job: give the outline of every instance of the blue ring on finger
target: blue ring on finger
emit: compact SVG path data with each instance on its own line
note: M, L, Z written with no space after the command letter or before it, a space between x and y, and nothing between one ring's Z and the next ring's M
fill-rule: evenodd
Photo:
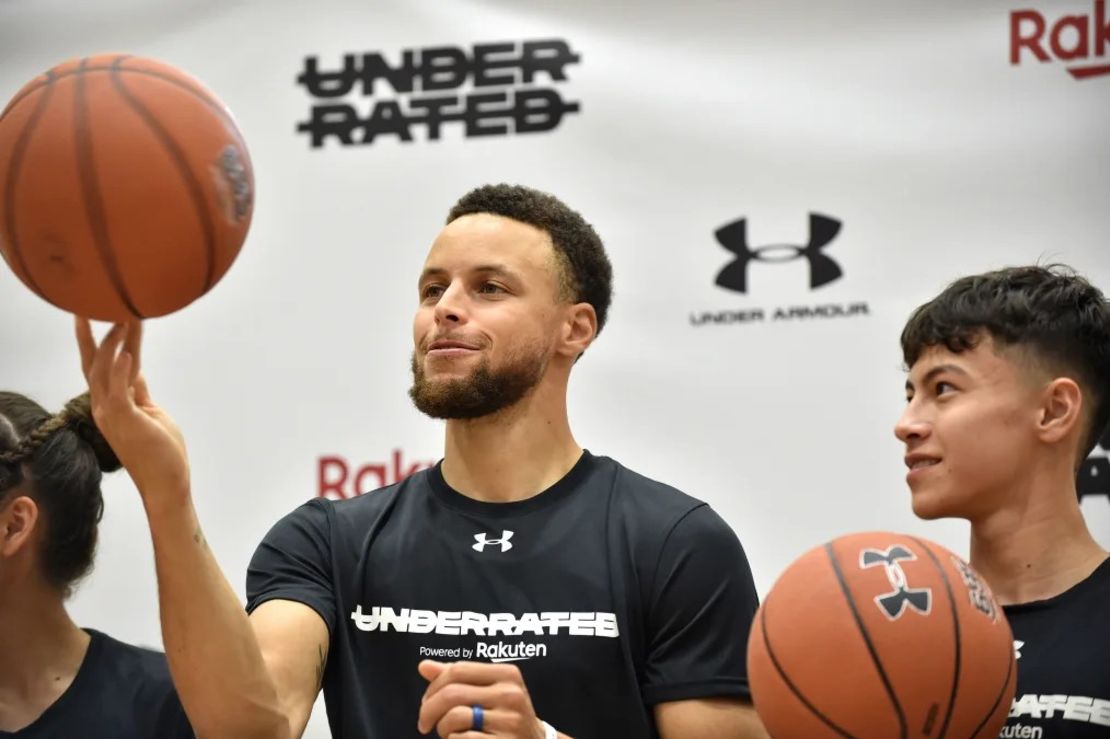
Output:
M484 712L482 707L475 704L472 708L472 730L480 732L483 731L484 723Z

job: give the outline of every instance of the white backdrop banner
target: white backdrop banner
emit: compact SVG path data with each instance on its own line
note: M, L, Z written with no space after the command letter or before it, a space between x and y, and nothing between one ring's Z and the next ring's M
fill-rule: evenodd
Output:
M310 496L349 497L392 482L440 458L442 428L413 410L406 395L417 272L453 200L477 184L507 181L548 189L596 225L614 262L616 295L609 326L576 370L570 397L572 425L582 445L710 502L739 533L762 593L800 552L845 532L872 529L910 531L966 553L965 524L917 521L910 510L900 446L891 433L904 401L898 335L910 311L960 275L1013 264L1062 260L1110 290L1110 27L1104 0L984 0L973 3L647 1L634 4L575 0L342 1L0 0L0 99L62 59L116 51L164 60L196 75L233 110L251 150L257 180L256 217L243 252L222 283L186 311L149 322L144 363L156 398L181 424L189 441L195 496L212 548L241 595L248 559L269 525ZM152 556L139 499L125 475L110 479L97 568L71 603L77 620L136 643L160 645ZM56 408L83 388L69 319L0 269L0 384ZM1110 437L1082 470L1083 509L1099 542L1110 547ZM307 736L328 735L320 709Z

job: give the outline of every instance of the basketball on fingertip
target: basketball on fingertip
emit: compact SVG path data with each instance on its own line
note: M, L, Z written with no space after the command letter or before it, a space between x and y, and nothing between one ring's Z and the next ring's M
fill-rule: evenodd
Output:
M909 535L873 532L842 536L801 556L777 579L758 611L748 639L748 671L754 705L773 739L996 739L1005 723L1015 689L1016 667L1011 629L985 581L967 563L940 545Z
M161 316L183 308L211 290L232 265L246 237L254 211L254 178L246 145L227 107L198 81L170 64L114 53L63 62L27 83L0 112L0 253L20 281L42 298L71 313L99 320L120 321Z

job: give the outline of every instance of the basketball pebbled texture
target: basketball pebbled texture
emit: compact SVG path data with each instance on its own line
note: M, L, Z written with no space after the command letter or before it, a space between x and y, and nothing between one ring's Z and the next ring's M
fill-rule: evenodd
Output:
M998 736L1008 714L1017 678L1010 627L984 581L965 562L939 545L908 535L874 532L844 536L804 554L780 576L759 610L749 638L748 668L755 706L774 739L845 737L864 739L991 739Z
M127 55L103 55L62 63L26 84L0 113L0 253L21 281L46 300L70 312L96 319L116 321L164 315L186 306L210 290L229 269L245 240L253 212L254 190L253 172L245 143L227 108L195 79L167 64Z

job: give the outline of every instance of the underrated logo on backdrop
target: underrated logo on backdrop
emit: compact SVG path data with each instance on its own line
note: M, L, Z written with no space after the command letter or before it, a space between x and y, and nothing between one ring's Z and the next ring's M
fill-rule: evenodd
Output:
M1077 14L1049 17L1034 9L1014 10L1010 15L1010 63L1015 67L1030 61L1040 62L1063 62L1068 73L1077 81L1110 74L1110 17L1107 12L1107 0L1094 0L1091 14Z
M338 68L325 68L317 56L307 56L297 81L313 99L308 119L297 124L297 132L308 135L311 148L321 148L331 139L342 146L371 145L382 136L403 142L440 140L446 129L467 138L544 132L556 129L566 115L579 112L580 103L566 100L555 86L567 81L567 67L582 60L565 39L481 43L468 47L442 46L400 50L390 61L382 51L344 54Z
M334 455L324 455L317 458L317 487L316 496L340 500L357 497L361 495L399 482L421 470L434 466L435 462L427 461L409 462L401 449L393 449L389 462L375 462L354 464L342 456Z
M715 280L716 286L741 295L758 293L753 266L758 263L769 267L803 262L807 268L807 280L798 283L798 289L814 291L841 279L846 273L835 255L835 242L842 229L843 223L834 217L812 212L808 215L809 235L806 243L767 243L754 245L749 242L749 220L741 217L715 230L715 237L720 246L732 253L733 259L720 269ZM798 305L782 305L771 308L759 307L691 312L690 323L694 326L853 317L870 315L867 302Z
M1081 502L1084 497L1104 496L1110 501L1110 425L1104 431L1096 448L1082 464L1077 477L1077 489Z

